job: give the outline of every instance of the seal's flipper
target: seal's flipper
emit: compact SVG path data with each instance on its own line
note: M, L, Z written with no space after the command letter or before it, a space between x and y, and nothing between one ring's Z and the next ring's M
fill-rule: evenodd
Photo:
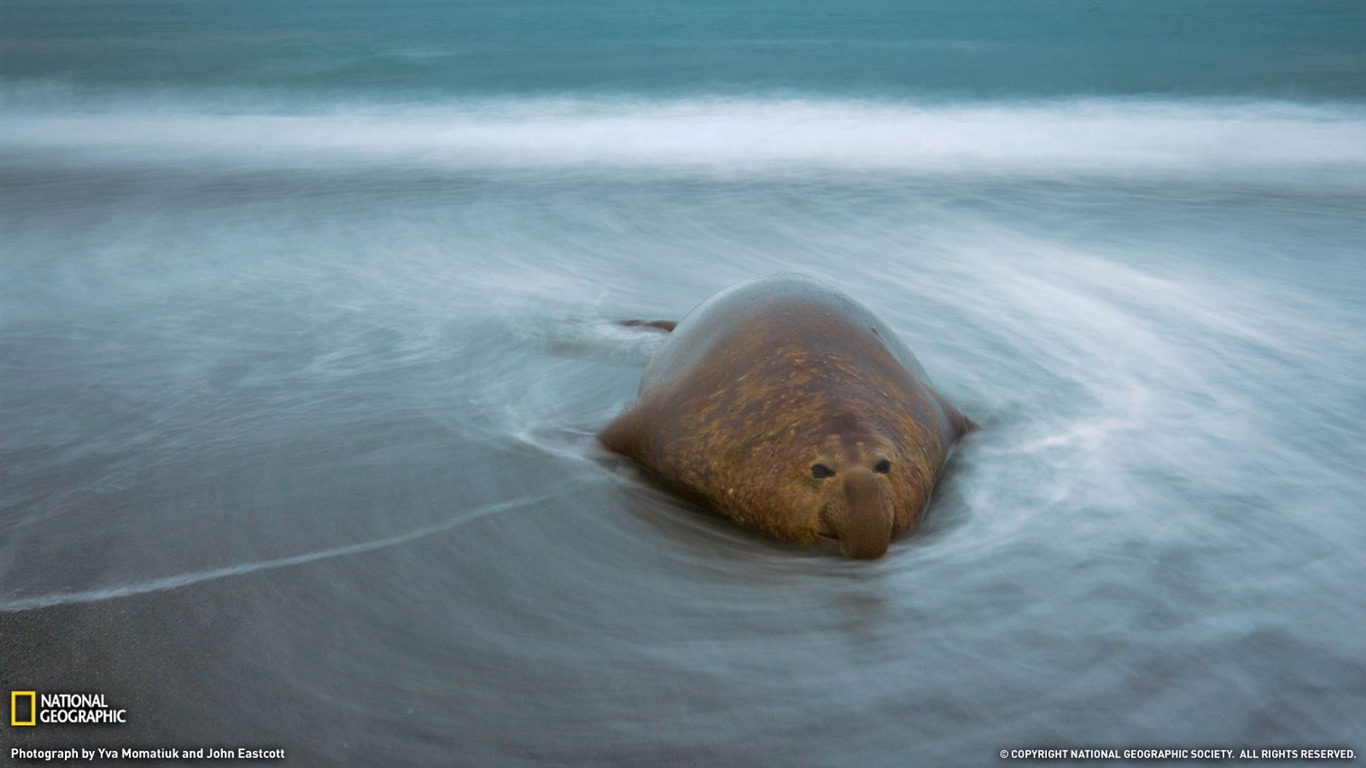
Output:
M677 324L677 321L661 320L648 321L640 320L623 320L618 322L619 325L627 327L646 327L669 332L673 331Z

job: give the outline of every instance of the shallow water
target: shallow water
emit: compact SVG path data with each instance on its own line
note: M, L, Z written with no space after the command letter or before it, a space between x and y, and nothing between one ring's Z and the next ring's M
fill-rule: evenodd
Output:
M0 687L102 692L130 712L128 727L15 729L16 744L284 746L299 764L501 764L889 765L994 763L999 749L1048 746L1366 747L1366 609L1364 444L1366 112L1331 81L1317 97L1067 94L1065 78L1035 92L975 99L764 91L742 92L625 94L498 85L415 99L268 89L250 73L238 90L193 89L167 75L103 89L94 70L39 79L8 57L0 189ZM591 437L630 401L656 335L614 327L618 317L674 318L730 283L779 270L812 274L850 293L901 334L946 396L983 426L958 449L924 526L877 562L849 562L765 541L667 496L600 452Z

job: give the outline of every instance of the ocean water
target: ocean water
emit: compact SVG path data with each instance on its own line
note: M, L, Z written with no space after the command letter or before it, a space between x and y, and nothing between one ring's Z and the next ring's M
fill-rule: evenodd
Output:
M20 746L279 747L298 765L981 765L1019 748L1366 748L1366 336L1366 6L1358 2L481 3L17 2L0 2L0 689L103 693L128 725L9 728L3 741ZM924 525L877 562L852 562L767 541L670 497L601 454L592 435L630 402L657 335L615 326L619 318L677 318L724 286L769 272L804 272L848 292L896 330L950 400L983 426L957 449Z

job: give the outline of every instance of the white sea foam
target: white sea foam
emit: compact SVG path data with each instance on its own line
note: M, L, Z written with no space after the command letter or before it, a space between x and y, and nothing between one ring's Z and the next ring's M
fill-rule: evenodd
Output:
M391 536L288 556L235 564L84 589L23 596L0 596L0 611L22 611L71 604L89 603L175 589L213 580L290 567L335 558L355 555L405 544L454 529L489 515L542 502L553 496L547 495L517 498L466 511L446 520Z
M667 169L715 173L789 172L805 169L842 169L934 174L957 173L1053 177L1086 174L1139 177L1229 175L1253 177L1290 168L1313 171L1315 178L1358 184L1366 164L1366 110L1358 105L1247 101L1174 101L1102 99L1006 103L926 103L785 99L509 99L457 102L439 106L334 104L303 112L244 99L191 102L175 98L80 99L16 97L11 86L0 98L7 114L0 149L9 161L38 153L102 162L147 164L217 162L246 167L297 168L407 164L448 169L572 167Z

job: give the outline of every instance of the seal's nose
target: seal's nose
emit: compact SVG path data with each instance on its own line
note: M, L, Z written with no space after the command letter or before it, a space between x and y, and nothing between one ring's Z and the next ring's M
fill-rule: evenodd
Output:
M885 554L890 543L893 520L890 497L884 485L872 471L861 467L849 471L844 478L844 504L836 511L831 522L839 538L842 552L848 557L868 559L878 558Z

